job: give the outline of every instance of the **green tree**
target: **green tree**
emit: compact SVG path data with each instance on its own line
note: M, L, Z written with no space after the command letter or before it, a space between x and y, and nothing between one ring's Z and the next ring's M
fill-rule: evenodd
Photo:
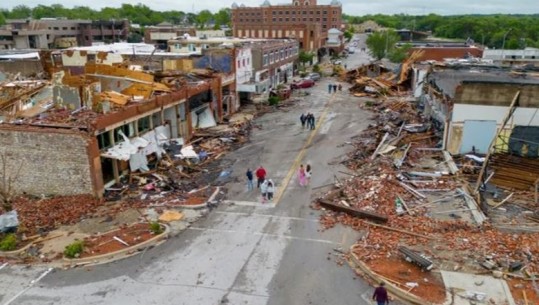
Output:
M367 38L366 43L372 56L379 60L387 56L395 48L395 44L399 41L400 37L394 31L388 30L390 31L381 31L373 33Z
M77 6L70 10L69 14L69 18L74 19L90 19L94 20L95 19L99 19L98 17L98 13L94 10L89 7L85 6Z
M388 54L388 58L391 62L398 63L402 62L408 57L408 53L412 46L411 44L405 44L400 46L396 46L393 48L391 50Z
M98 19L106 20L115 19L119 19L121 18L121 14L120 9L108 7L103 7L98 13ZM133 22L132 20L129 21Z
M6 18L11 19L23 19L30 18L32 15L32 9L29 7L25 5L17 5L10 11L6 14L5 15Z
M213 16L213 14L208 10L201 10L196 17L196 23L197 27L201 29L205 28L208 23L212 20Z
M353 37L353 32L348 30L346 30L343 35L344 35L344 38L345 36L347 42L349 42Z
M314 54L307 52L306 52L302 50L299 54L298 57L299 62L302 63L303 67L305 67L305 64L310 62L313 60L314 56Z
M216 26L217 25L222 26L227 25L225 26L230 26L230 20L231 22L230 15L230 9L228 8L221 8L214 16Z

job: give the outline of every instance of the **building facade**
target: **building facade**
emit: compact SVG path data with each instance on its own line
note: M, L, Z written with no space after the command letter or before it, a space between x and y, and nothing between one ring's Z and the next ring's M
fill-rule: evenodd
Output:
M539 103L535 97L539 92L539 79L532 73L526 74L526 77L514 78L510 70L494 66L480 65L457 65L433 69L428 66L416 68L415 74L417 87L416 93L423 92L419 97L420 107L425 115L443 136L442 148L453 154L465 154L473 152L479 154L486 154L495 135L500 132L503 139L496 142L499 147L498 151L504 151L534 157L539 157L537 137L539 130L539 118L536 114L539 107ZM507 124L503 125L504 119L508 114L513 100L518 91L518 103ZM528 130L523 135L522 130Z
M35 81L38 87L24 82L32 90L32 94L22 94L17 98L2 104L0 115L0 153L7 157L7 172L20 172L16 187L17 193L62 195L87 194L102 196L106 187L118 182L122 176L136 170L139 158L148 161L162 153L164 143L178 140L182 143L188 143L196 129L214 126L223 119L222 77L217 74L182 73L155 75L114 66L87 62L82 75L71 75L63 70L54 74L51 82ZM19 170L17 165L23 163Z
M246 7L243 5L232 4L232 14L233 36L243 38L293 38L297 40L301 49L315 52L324 47L328 37L328 31L331 29L341 29L342 23L342 6L340 2L334 0L328 5L318 5L316 0L294 0L289 4L285 4L271 5L267 0L259 7Z
M530 65L539 66L539 49L535 48L527 48L523 50L515 50L513 49L507 50L485 49L483 53L483 59L490 60L497 64L510 65Z
M95 43L111 43L115 42L126 41L129 34L129 21L125 19L121 20L91 21L93 20L73 20L48 18L39 20L27 19L20 19L6 20L6 24L0 29L0 48L7 49L42 49L65 48L79 46L90 46Z

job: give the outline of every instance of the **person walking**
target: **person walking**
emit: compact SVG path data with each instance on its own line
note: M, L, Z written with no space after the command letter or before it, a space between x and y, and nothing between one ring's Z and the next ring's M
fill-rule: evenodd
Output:
M376 301L377 303L377 305L387 305L389 304L389 300L387 291L384 286L385 286L385 282L381 282L377 288L375 290L372 299Z
M311 114L310 119L310 129L313 130L315 129L315 118L313 114Z
M302 128L303 129L305 128L305 124L307 120L307 117L303 112L300 117L300 120Z
M247 181L247 189L248 191L252 191L254 187L253 180L253 173L251 169L249 168L248 168L246 173Z
M264 180L261 184L260 186L261 194L261 202L264 203L267 201L267 196L268 184L268 180Z
M268 179L267 182L267 190L266 188L267 193L267 197L268 201L271 201L273 198L275 188L274 183L272 180L273 179Z
M337 90L337 85L335 84L333 84L333 92L335 93Z
M342 91L342 84L339 84L338 86L338 90L341 91Z
M347 64L344 64L345 71L347 68Z
M332 85L330 82L328 85L328 93L331 93Z
M306 179L306 184L309 185L310 183L310 182L312 175L312 169L310 164L307 164L305 169Z
M260 188L260 186L264 181L266 177L267 172L266 171L263 167L264 166L260 166L257 170L255 174L256 174L257 180L257 188Z
M305 169L302 163L298 171L298 178L300 186L306 186L306 174Z

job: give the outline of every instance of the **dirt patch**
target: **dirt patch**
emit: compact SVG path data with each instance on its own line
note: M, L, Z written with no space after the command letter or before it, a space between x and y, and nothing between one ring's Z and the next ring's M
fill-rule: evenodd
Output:
M514 299L517 304L526 304L524 301L524 291L525 291L527 302L527 304L539 304L539 295L536 291L533 286L533 282L529 281L523 282L517 279L506 279L507 283L509 286L512 295Z
M386 281L396 285L400 288L427 301L438 304L443 303L446 298L446 293L444 284L440 276L431 272L424 272L416 266L403 261L399 258L380 258L376 260L368 263L369 268L378 274L386 278ZM413 288L406 285L406 283L416 283L419 285Z
M150 231L148 223L139 223L130 226L126 226L114 231L101 235L92 236L84 239L84 250L80 257L85 258L110 253L124 249L128 247L114 238L117 237L128 244L130 246L134 246L150 239L156 235Z

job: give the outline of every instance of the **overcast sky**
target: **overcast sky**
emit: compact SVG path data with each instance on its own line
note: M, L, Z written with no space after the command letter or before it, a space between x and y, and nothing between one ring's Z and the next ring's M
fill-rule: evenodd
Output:
M346 14L359 16L369 14L395 14L402 13L410 15L422 15L433 13L442 15L463 14L485 14L504 13L515 14L519 13L532 14L539 14L539 0L488 0L484 1L474 0L436 0L432 1L422 0L387 0L383 1L353 0L340 0L343 4L343 10ZM132 0L35 0L12 0L3 2L0 7L12 9L15 5L26 5L32 7L42 4L47 5L58 3L67 7L80 6L90 6L95 9L103 7L118 7L123 3L129 3L133 4L142 3L155 10L178 10L186 12L196 12L206 9L214 12L223 7L230 7L234 1L230 0L156 0L150 1ZM249 6L259 6L264 0L238 0L235 2ZM289 3L293 0L270 0L270 4ZM318 0L318 4L329 4L332 0Z

